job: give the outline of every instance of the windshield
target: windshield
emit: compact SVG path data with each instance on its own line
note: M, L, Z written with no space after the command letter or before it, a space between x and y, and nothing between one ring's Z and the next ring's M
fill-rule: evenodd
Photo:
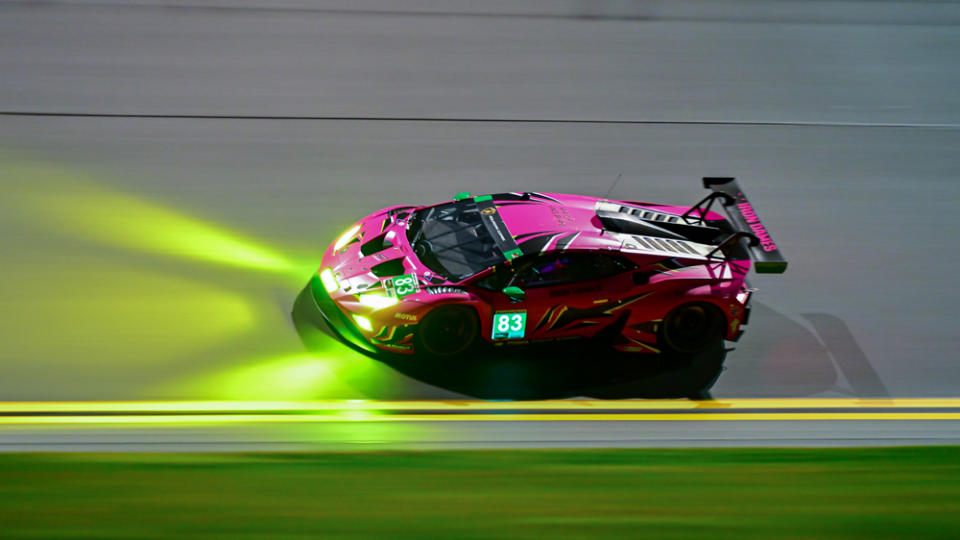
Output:
M410 219L407 234L411 245L421 262L435 272L452 281L459 281L504 261L504 257L494 240L487 230L481 219L480 211L471 199L437 206L416 211Z

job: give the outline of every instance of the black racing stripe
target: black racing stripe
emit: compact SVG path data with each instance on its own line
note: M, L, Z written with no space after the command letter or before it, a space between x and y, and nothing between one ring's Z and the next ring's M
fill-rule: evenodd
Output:
M531 238L519 244L519 248L523 251L524 254L539 253L550 241L562 233L550 233Z
M535 331L537 331L544 327L558 309L565 307L562 305L555 305L548 309L536 326Z
M529 201L529 194L505 193L500 193L491 195L492 199L497 202L510 201Z
M579 233L569 233L558 240L556 246L556 250L561 250L566 249L567 246L576 238Z
M549 231L538 231L536 232L520 234L513 237L517 240L521 240L535 236L549 233Z
M542 201L537 201L531 200L529 201L498 201L498 206L502 207L513 206L550 205L549 203Z
M558 204L563 204L558 200L556 199L540 193L534 192L530 192L529 195L533 198L540 198L546 200L551 201Z

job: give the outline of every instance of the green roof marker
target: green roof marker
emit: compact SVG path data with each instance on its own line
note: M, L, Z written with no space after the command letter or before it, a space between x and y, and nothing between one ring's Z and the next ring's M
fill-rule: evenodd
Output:
M457 194L456 194L454 198L455 201L460 201L471 197L471 193L469 192L461 192Z
M474 201L476 202L480 202L492 200L492 195L482 195L480 196L474 197Z

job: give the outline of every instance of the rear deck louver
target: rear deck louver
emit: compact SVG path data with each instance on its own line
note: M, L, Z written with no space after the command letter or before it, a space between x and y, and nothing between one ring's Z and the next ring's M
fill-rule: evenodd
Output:
M692 255L698 257L704 256L701 250L697 249L698 246L686 241L635 235L631 237L634 241L636 246L628 246L654 251L664 251L677 254L682 256L687 255Z

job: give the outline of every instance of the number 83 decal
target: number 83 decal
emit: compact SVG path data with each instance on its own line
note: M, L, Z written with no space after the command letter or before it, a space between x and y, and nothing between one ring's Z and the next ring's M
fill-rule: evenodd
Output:
M527 314L526 311L513 311L509 312L498 312L493 315L493 322L492 339L522 339L525 335L525 330Z

